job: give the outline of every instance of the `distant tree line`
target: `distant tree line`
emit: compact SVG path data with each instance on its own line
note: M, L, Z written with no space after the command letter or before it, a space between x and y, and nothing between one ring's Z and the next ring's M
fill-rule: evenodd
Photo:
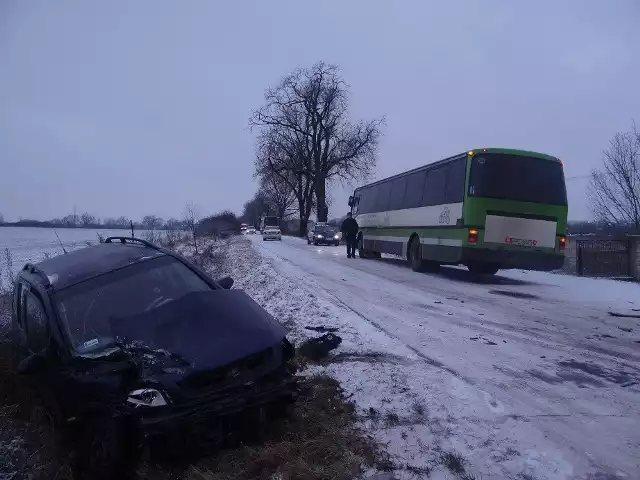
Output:
M127 217L123 216L116 218L109 218L101 219L89 213L86 212L81 214L72 214L59 218L44 221L22 218L14 222L0 222L2 226L38 227L47 228L80 228L103 229L130 229L132 224L135 229L155 230L176 229L183 228L184 221L173 218L166 220L154 215L146 215L141 220L133 221Z
M152 231L180 231L189 232L194 235L219 235L225 232L240 232L241 222L233 212L226 210L219 213L202 217L198 215L196 206L192 203L188 203L185 207L183 219L170 218L166 220L156 215L145 215L141 220L133 221L124 216L116 218L106 218L102 220L95 216L86 212L81 214L70 214L61 218L56 218L46 221L27 219L21 219L15 222L4 222L0 213L0 225L8 227L75 228L102 229L118 229L129 230L133 227L134 231L139 230Z
M613 224L609 222L595 221L569 221L567 225L567 234L578 235L593 234L605 236L619 234L635 232L634 226L626 223Z
M260 187L254 197L245 204L242 218L248 223L257 225L262 214L277 215L281 220L297 215L299 220L299 234L304 236L309 217L314 209L319 221L327 221L330 202L328 192L330 185L335 182L361 180L372 174L375 168L378 144L384 119L353 122L348 119L348 86L343 79L337 66L320 62L309 68L300 68L283 78L277 85L266 90L263 105L253 112L249 120L250 127L257 135L256 141L255 176L260 180Z

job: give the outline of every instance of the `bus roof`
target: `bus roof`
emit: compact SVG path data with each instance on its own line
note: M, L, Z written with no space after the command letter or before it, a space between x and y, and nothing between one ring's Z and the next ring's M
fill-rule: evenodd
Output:
M437 161L388 177L376 181L369 184L358 187L354 190L359 190L376 185L383 182L412 173L420 171L424 169L430 169L436 166L441 165L468 155L471 154L475 155L481 153L496 153L534 157L557 162L561 162L561 160L552 156L538 152L514 149L494 148L480 148L478 149L471 149L465 152Z
M504 154L526 156L539 158L553 161L558 162L562 161L556 157L541 153L532 151L514 149L496 148L481 148L479 149L471 149L466 153L473 152L474 155L480 153L499 153Z

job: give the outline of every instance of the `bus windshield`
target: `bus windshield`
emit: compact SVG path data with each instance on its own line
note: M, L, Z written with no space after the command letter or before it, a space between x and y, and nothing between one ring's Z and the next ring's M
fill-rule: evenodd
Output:
M560 162L525 156L504 154L486 153L472 157L469 184L469 195L473 196L557 205L567 205L567 201L563 170Z

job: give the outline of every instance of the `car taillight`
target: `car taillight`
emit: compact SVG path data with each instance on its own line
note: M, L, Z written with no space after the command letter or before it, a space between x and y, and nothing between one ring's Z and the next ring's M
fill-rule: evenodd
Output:
M472 244L476 244L477 243L478 235L478 231L475 229L469 229L468 234L468 243Z
M566 246L566 237L564 236L560 236L559 239L559 249L561 250L565 250Z

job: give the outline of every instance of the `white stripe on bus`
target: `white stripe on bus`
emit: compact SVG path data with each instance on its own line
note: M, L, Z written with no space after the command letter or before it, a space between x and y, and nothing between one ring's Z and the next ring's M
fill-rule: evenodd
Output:
M421 244L430 245L455 246L462 246L463 242L459 239L442 238L424 237L425 238L420 237ZM409 237L391 236L386 236L370 235L364 234L363 236L364 240L371 241L382 241L407 244Z
M396 228L410 226L416 227L439 226L455 226L459 218L462 218L463 202L455 203L382 212L362 214L353 214L361 228L376 228L383 227L387 228L394 227Z

